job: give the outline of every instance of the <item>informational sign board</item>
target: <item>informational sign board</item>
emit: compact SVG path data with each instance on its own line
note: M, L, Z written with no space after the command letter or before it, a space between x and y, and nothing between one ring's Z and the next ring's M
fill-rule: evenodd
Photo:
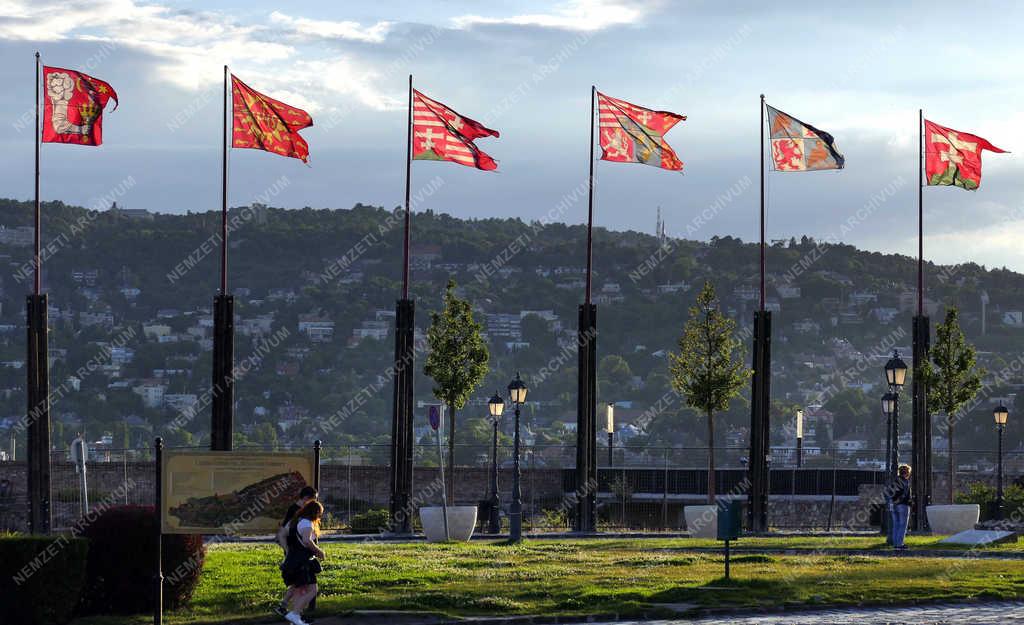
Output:
M163 489L161 521L162 532L168 534L223 534L275 532L290 504L297 500L299 492L304 486L313 484L314 458L310 452L240 452L182 451L166 450L164 454L161 474Z

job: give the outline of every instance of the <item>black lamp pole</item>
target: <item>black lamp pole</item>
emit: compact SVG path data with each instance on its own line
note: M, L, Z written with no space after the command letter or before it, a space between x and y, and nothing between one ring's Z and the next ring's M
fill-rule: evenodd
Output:
M488 408L493 427L492 467L491 472L489 506L489 531L493 534L499 533L501 528L500 519L500 501L498 493L498 466L497 461L498 427L499 421L504 408L504 399L496 392L488 402Z
M520 405L516 402L514 412L515 417L514 430L514 456L512 502L510 508L510 541L519 542L522 538L522 498L520 482Z
M1003 487L1003 435L1008 416L1008 411L1001 403L993 412L998 433L997 454L997 480L996 507L995 516L998 521L1003 519L1004 494Z
M508 389L510 398L514 405L515 423L514 421L513 478L512 500L509 514L510 522L510 542L522 542L522 496L520 482L521 473L520 468L520 412L521 404L525 399L527 391L526 385L521 380L518 372L515 379L509 385Z
M891 438L892 442L890 468L891 475L895 477L897 472L897 468L899 463L898 446L899 403L899 391L898 387L894 387L893 393L895 397L891 422L892 424L892 431Z
M1003 453L1002 455L1004 425L998 425L998 447L997 458L998 462L997 477L997 491L996 495L997 501L997 519L1001 520L1003 516L1004 495L1003 488Z
M896 480L899 461L898 454L899 393L904 384L908 367L899 355L898 350L894 350L893 355L885 365L885 371L886 381L889 388L889 396L883 402L887 400L891 402L891 410L885 410L890 419L889 435L890 447L888 454L890 480Z
M493 427L493 439L491 481L490 488L491 488L489 520L489 533L496 534L500 532L500 501L498 493L498 477L497 454L498 432L498 421L497 417L492 417Z

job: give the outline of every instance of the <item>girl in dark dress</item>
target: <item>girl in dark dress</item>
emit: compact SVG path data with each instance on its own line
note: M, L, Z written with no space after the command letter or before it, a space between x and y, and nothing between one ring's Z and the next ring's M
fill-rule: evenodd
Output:
M318 536L320 520L323 513L323 507L318 501L310 501L290 520L287 540L288 550L285 560L281 566L283 581L291 590L290 610L284 618L295 625L307 625L301 618L302 613L317 594L318 590L316 576L321 570L320 560L324 559L325 555L316 542Z

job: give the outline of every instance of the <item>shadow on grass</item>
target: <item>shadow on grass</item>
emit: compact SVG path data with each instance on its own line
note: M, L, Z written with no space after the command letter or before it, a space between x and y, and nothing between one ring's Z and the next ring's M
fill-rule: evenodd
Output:
M694 603L703 605L752 606L775 604L786 601L793 593L793 585L785 581L733 576L728 579L723 576L709 580L703 584L691 586L680 586L655 593L646 599L653 603Z

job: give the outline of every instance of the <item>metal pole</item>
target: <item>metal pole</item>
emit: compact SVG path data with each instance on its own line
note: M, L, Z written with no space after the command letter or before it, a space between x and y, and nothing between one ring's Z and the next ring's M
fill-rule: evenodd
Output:
M492 461L490 486L489 517L489 533L496 534L500 532L500 500L498 494L498 475L497 454L498 432L498 419L493 417L493 432Z
M923 278L923 197L924 175L924 151L923 128L923 109L919 109L919 202L919 226L918 230L919 238L918 279L918 316L923 317L923 292L924 287Z
M156 520L156 548L154 581L155 599L153 618L154 625L162 625L163 619L162 609L163 599L162 547L162 510L163 504L162 481L163 438L157 437L154 442L155 452L155 470L154 497Z
M802 437L798 437L796 440L796 464L797 468L802 468Z
M667 528L668 524L668 499L667 501L668 493L669 467L668 448L664 448L663 465L663 489L662 512L662 529Z
M612 432L608 432L608 463L609 469L613 469L613 436L614 436Z
M997 426L998 432L997 463L998 467L997 472L997 487L996 500L997 502L996 517L999 521L1003 519L1004 494L1003 487L1003 439L1004 425Z
M730 541L725 539L725 550L724 554L725 568L725 579L728 580L730 579Z
M759 129L760 143L760 299L759 310L763 312L765 308L765 272L766 268L765 251L765 189L764 134L765 95L761 94L760 99L760 125Z
M893 472L893 468L891 460L892 436L892 414L888 412L886 423L886 439L885 454L886 456L885 461L887 473L892 476Z
M512 500L510 508L510 542L522 542L522 498L520 482L520 404L516 402L514 411L515 415L513 453L513 483Z
M837 459L838 460L837 448L833 445L832 455L833 459L832 468L832 478L831 493L828 516L826 530L831 532L832 526L832 522L836 498Z
M410 209L410 194L411 176L413 112L413 78L411 73L408 79L407 141L407 160L404 221L403 248L403 276L402 299L407 301L409 294L410 264L410 224L411 220Z
M40 109L40 83L41 63L40 52L35 52L35 71L36 75L35 96L35 144L34 207L34 295L38 297L41 293L41 273L40 236L41 214L40 187L40 164L41 142Z
M318 439L314 441L313 450L314 459L313 470L314 472L312 477L313 481L312 487L319 493L321 481L321 467L320 469L322 446L322 441Z
M585 304L587 305L591 304L592 281L592 242L593 208L594 158L594 116L596 93L596 87L592 85L591 111L590 114L590 147L588 189L589 193L588 206L588 214L587 237L586 260L587 264L586 275Z
M895 399L892 420L892 430L891 469L891 474L895 479L899 460L898 443L899 421L899 391L897 387L894 391Z
M223 104L223 111L222 118L223 130L222 153L222 215L221 234L222 238L221 245L221 277L220 290L222 295L227 295L227 255L228 243L227 238L228 232L227 223L228 163L228 147L229 143L228 134L229 69L225 64L224 69Z

